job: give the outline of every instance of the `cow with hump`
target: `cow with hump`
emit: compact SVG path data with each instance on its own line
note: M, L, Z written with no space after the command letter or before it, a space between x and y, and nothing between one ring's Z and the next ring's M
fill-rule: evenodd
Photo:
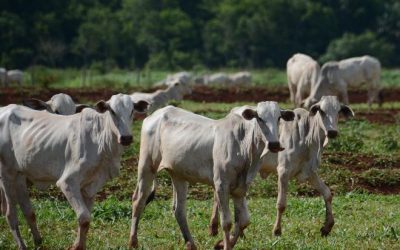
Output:
M276 102L259 102L256 108L244 109L240 114L232 113L219 120L214 120L171 106L160 109L144 120L141 132L141 139L137 186L132 198L132 220L130 240L130 247L139 247L137 238L139 219L152 192L152 188L157 172L164 169L168 172L172 180L174 196L174 212L185 242L187 249L197 249L188 227L186 216L186 197L189 183L201 182L214 187L220 209L221 223L224 233L223 241L217 243L216 248L231 249L249 223L249 217L247 209L246 193L249 185L259 170L262 156L271 151L276 153L283 149L278 140L278 119L292 120L294 116L293 112L280 109ZM235 215L241 215L236 218L233 234L230 238L230 230L232 226L229 204L230 195L234 203Z
M2 180L1 184L7 201L6 218L19 249L26 249L19 230L16 207L19 204L31 230L36 245L40 244L42 239L37 227L26 184L27 179L40 189L45 188L54 183L59 187L76 213L79 225L78 234L72 249L85 249L85 242L91 218L91 211L95 195L107 181L119 174L121 155L125 147L132 142L131 124L135 112L144 112L149 104L143 101L134 103L128 95L117 94L111 97L109 101L101 101L97 103L95 109L85 109L80 113L68 116L61 116L13 104L3 108L0 114L0 132L2 140L0 142L0 175Z
M320 101L312 106L309 111L301 108L294 109L295 117L293 122L280 121L279 129L280 135L280 144L286 149L276 154L267 153L261 160L260 174L262 178L266 178L270 173L278 173L278 179L277 218L274 226L273 233L278 236L281 235L281 221L283 213L286 207L286 195L288 187L288 183L290 179L296 178L301 182L308 181L324 198L326 210L326 216L324 225L321 229L321 235L325 236L329 234L334 224L334 219L332 211L332 195L330 189L318 175L318 171L323 149L328 143L329 139L337 138L338 132L337 122L339 114L343 114L346 117L352 117L354 114L350 107L340 104L336 96L323 96ZM214 198L213 214L211 218L210 229L210 235L216 235L218 231L218 206L216 198ZM240 113L244 108L232 110L232 112Z

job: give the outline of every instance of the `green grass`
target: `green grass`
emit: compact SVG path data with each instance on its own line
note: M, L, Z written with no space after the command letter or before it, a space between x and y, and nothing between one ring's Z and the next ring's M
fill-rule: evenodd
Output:
M251 223L245 232L246 238L239 239L236 249L381 249L395 249L399 247L400 241L400 211L398 207L400 196L383 196L359 194L350 194L334 197L333 206L336 222L331 235L325 238L321 237L319 231L324 219L324 206L321 198L310 198L288 197L288 206L283 219L283 237L273 237L271 233L275 216L275 198L258 198L249 200L249 208L251 215ZM97 203L94 208L91 226L88 239L88 249L126 249L129 235L130 223L130 202L110 198L105 201ZM148 205L142 217L139 230L139 243L142 249L183 249L184 243L171 209L171 200L156 200ZM67 203L63 201L40 199L33 202L37 212L38 225L44 238L44 247L48 249L65 249L74 241L76 222L75 216ZM212 249L214 243L221 238L221 233L216 237L209 237L207 233L209 217L211 212L211 200L200 201L189 198L187 210L190 228L196 242L200 249ZM5 249L16 248L3 216L0 220L0 248ZM22 225L22 235L31 248L33 243L25 224Z

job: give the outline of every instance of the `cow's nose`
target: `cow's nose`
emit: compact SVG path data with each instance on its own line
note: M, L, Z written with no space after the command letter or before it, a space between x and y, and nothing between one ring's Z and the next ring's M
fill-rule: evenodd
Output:
M127 146L131 144L133 140L133 137L130 135L126 136L121 136L120 139L120 144L124 146Z
M328 138L332 139L337 137L338 133L336 130L329 130L327 135L328 137Z
M284 150L284 148L282 148L279 142L269 142L268 144L268 148L271 152L276 153L280 151Z

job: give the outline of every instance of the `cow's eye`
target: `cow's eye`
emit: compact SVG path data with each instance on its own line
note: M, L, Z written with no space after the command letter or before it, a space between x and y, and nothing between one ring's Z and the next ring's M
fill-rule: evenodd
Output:
M327 114L325 112L320 109L319 111L321 115L321 116L325 116Z
M55 114L60 114L56 109Z

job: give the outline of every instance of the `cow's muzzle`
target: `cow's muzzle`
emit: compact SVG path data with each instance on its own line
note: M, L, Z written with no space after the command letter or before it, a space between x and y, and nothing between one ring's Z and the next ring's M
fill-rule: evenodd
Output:
M279 142L269 142L268 144L268 148L271 152L275 153L279 153L277 152L284 150L284 148L282 148Z
M338 133L336 130L329 130L327 134L327 135L329 139L333 139L337 137Z
M133 136L129 135L127 136L121 136L119 139L119 143L124 146L126 146L130 145L133 141Z

